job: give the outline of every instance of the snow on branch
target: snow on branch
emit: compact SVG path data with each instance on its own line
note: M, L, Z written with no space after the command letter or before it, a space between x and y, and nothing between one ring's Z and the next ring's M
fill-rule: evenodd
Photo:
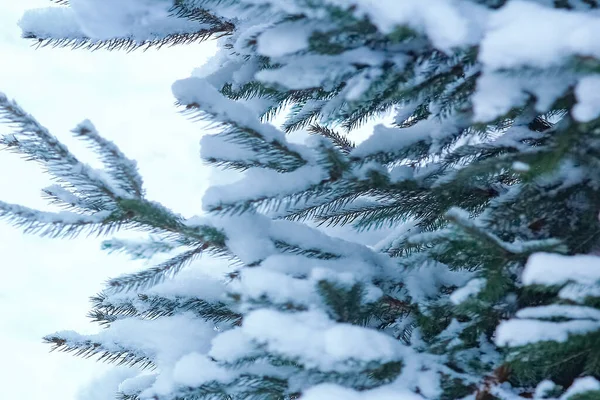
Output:
M375 126L372 135L350 152L350 157L365 161L372 160L377 160L381 162L391 162L398 159L421 159L434 152L435 144L463 134L464 129L459 123L445 120L442 124L435 116L417 123L408 127L402 128L389 127L382 125Z
M477 239L489 244L493 247L500 250L508 255L524 256L537 252L546 250L547 251L553 250L557 251L562 249L562 243L558 240L554 239L538 240L534 240L523 242L516 242L510 243L502 240L497 236L487 231L475 221L469 217L469 214L465 211L456 207L452 207L446 214L446 218L457 225Z
M42 189L43 197L47 199L49 203L72 211L83 212L91 210L98 211L102 211L103 205L98 202L91 199L79 196L73 191L59 185L55 184Z
M220 133L213 135L204 135L201 139L201 148L200 152L202 159L206 162L215 166L242 171L252 168L263 168L272 169L278 172L286 172L289 167L280 162L279 153L268 146L263 146L259 145L263 151L257 152L241 146L237 143L226 133Z
M114 296L104 291L92 298L94 308L88 315L94 321L106 326L119 319L135 317L150 320L188 312L192 312L205 320L218 324L222 323L237 324L242 318L241 314L235 313L226 303L219 301L211 301L196 297L181 296L169 297L153 294L138 294L131 297Z
M600 310L588 306L552 304L526 308L518 311L515 318L501 323L496 332L496 342L502 346L522 346L539 342L550 341L564 343L576 336L581 336L596 332L600 329ZM598 269L600 258L592 255L582 255L570 256L548 253L538 253L530 256L523 273L522 280L525 285L541 285L560 286L570 283L580 284L597 287L600 280Z
M309 133L322 136L327 138L331 140L334 145L341 151L345 154L349 154L355 147L355 144L351 141L345 136L336 131L325 126L320 125L316 124L309 125L308 131Z
M27 233L35 233L41 236L58 237L73 237L87 230L88 233L105 234L110 232L121 226L124 222L115 215L107 211L101 211L91 215L84 215L66 211L54 213L36 210L18 205L10 204L0 201L0 219L4 219L23 229Z
M119 198L129 198L130 194L113 186L102 173L79 161L65 146L34 118L23 110L17 103L9 100L4 94L0 93L0 122L5 122L17 132L0 137L0 145L15 153L24 155L26 159L38 161L49 173L64 183L72 185L74 189L85 196L94 196L107 207Z
M529 258L522 277L524 283L528 285L538 284L547 285L562 285L568 282L574 282L584 284L592 284L600 282L600 257L592 255L580 255L570 256L548 253L538 253L533 255Z
M284 170L291 171L300 167L305 164L310 156L302 146L294 145L287 142L284 134L272 125L261 123L255 114L242 104L226 98L207 82L202 79L193 77L177 81L173 84L172 89L175 96L180 104L206 118L211 122L221 126L225 129L220 135L227 138L231 142L241 146L249 148L258 153L266 153ZM204 157L212 156L205 152Z
M573 336L578 335L584 335L596 331L600 329L600 322L586 319L580 320L576 319L563 322L558 322L544 321L533 319L513 319L503 322L497 327L495 342L500 346L505 346L516 347L546 341L560 342L564 343Z
M102 138L89 121L84 121L73 130L76 136L88 142L104 163L106 170L96 170L80 161L42 125L15 103L0 92L0 121L6 122L16 132L0 137L0 144L9 150L40 163L48 173L58 180L59 184L44 189L45 196L53 203L80 213L61 212L57 213L42 212L0 202L0 215L31 232L54 236L73 236L85 230L100 234L107 233L124 225L153 232L171 235L182 244L204 246L222 251L224 240L223 235L211 226L190 226L185 224L183 218L160 204L145 199L142 180L137 171L136 164L125 156L115 144Z
M106 250L110 253L117 252L127 253L132 259L149 259L159 253L166 253L175 249L178 243L173 243L150 236L147 240L133 240L113 238L102 242L102 249Z
M319 166L306 165L284 175L275 171L260 169L250 169L242 180L228 185L214 186L208 189L203 198L203 208L209 211L221 214L240 214L246 211L254 209L264 212L277 211L280 207L284 209L310 195L312 191L318 191L316 186L327 178L326 172Z
M19 23L24 38L37 40L38 46L52 46L93 49L105 48L109 50L125 49L129 51L142 48L169 46L206 40L211 37L231 33L235 27L229 22L218 18L203 10L186 8L182 5L174 6L166 2L131 1L124 5L120 1L110 0L100 2L83 0L72 4L65 1L59 3L67 7L56 7L30 10L26 12Z
M351 370L359 365L367 366L371 362L387 362L398 361L411 354L410 350L392 338L380 332L349 324L336 323L328 318L324 313L316 311L305 311L291 314L272 310L264 309L253 311L246 316L241 327L224 333L215 338L210 356L233 363L240 354L230 350L228 343L235 342L244 343L255 342L266 350L285 359L293 360L307 369L319 369L323 371L334 371L343 372ZM371 343L366 347L359 344Z
M99 356L100 360L113 363L149 368L162 361L174 362L187 353L200 350L206 347L205 343L210 341L216 334L212 323L200 320L194 317L189 312L176 315L162 317L159 325L153 321L131 318L115 321L97 334L89 335L82 335L69 331L56 333L45 337L45 342L52 344L54 350L67 352L86 357Z
M87 358L98 356L98 360L108 363L113 363L132 367L136 366L142 369L151 369L155 368L154 362L145 354L136 349L131 349L113 342L108 345L93 340L92 338L72 332L63 332L44 337L44 342L52 345L52 351L59 351L68 353L72 353L76 356L81 356Z
M552 305L533 307L522 309L515 314L519 318L529 318L550 319L559 318L576 319L580 320L587 319L600 322L600 310L591 307L567 305L558 305L554 304Z
M81 138L89 143L92 150L101 157L107 171L112 177L116 183L124 191L132 194L138 199L143 196L143 181L138 172L136 162L126 157L114 143L105 139L99 135L93 124L89 120L85 120L72 130L76 137Z

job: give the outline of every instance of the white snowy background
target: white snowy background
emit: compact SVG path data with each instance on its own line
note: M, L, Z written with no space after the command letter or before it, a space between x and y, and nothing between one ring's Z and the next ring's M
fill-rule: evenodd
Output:
M102 135L117 143L128 156L137 160L150 197L187 216L199 212L201 195L209 183L211 173L200 163L198 142L203 129L177 113L170 87L174 80L188 76L192 69L203 64L216 50L212 43L133 53L60 49L34 49L28 41L21 39L17 23L25 9L48 6L48 0L3 1L0 7L0 90L17 101L62 140L75 150L83 150L70 138L69 130L86 117L92 120ZM0 375L0 399L107 400L114 388L106 388L107 392L87 392L83 387L109 369L93 361L57 353L49 354L49 346L42 344L41 336L58 330L71 329L86 332L97 329L86 317L89 296L100 290L105 279L130 270L136 266L123 257L102 253L99 238L82 238L74 240L50 240L22 234L20 230L0 221ZM40 196L40 189L48 185L50 180L34 165L6 152L0 152L0 200L41 208L47 207ZM6 127L0 126L0 132L6 132Z

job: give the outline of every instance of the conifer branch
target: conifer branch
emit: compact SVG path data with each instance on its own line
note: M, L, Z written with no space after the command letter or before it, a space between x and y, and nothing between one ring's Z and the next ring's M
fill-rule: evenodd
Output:
M266 137L258 130L252 127L243 125L238 122L229 120L221 120L218 114L208 112L199 104L188 104L183 112L196 120L203 120L221 126L222 130L219 136L223 137L229 142L246 149L251 149L261 156L272 160L270 164L266 164L260 165L281 171L290 172L306 164L306 162L300 154L296 151L291 149L279 140L272 140ZM230 164L234 161L230 159Z
M141 199L144 193L142 177L139 175L135 161L127 158L113 142L107 140L100 136L93 125L89 120L85 120L72 130L76 137L86 140L90 144L90 148L96 152L100 157L105 166L106 170L112 177L121 190L131 194L136 198Z
M208 208L210 212L221 215L238 215L251 210L266 214L271 213L279 214L286 216L289 209L301 208L304 203L308 202L312 199L321 196L325 196L331 193L332 189L328 184L330 182L326 181L313 185L308 184L304 187L300 187L287 193L282 193L277 197L266 195L261 195L250 198L242 199L215 204L211 204ZM293 179L295 175L289 174L289 179ZM302 183L299 178L297 183Z
M205 9L195 6L194 2L188 2L184 0L175 0L173 6L170 11L172 16L209 25L215 27L220 27L225 32L233 32L236 26L231 22L219 17Z
M43 48L47 47L60 48L69 48L73 50L81 49L94 51L102 49L110 51L124 51L131 52L140 49L144 51L151 48L158 49L165 47L171 47L205 41L213 37L217 37L227 33L219 30L215 31L211 30L201 30L197 32L181 34L171 34L165 37L149 40L140 41L129 38L117 38L105 40L96 40L84 37L70 38L38 37L32 33L25 33L23 37L27 39L33 39L35 48Z
M278 172L286 172L286 169L282 169L280 164L275 161L260 162L262 161L252 161L230 160L217 157L212 157L208 156L204 160L207 164L224 169L228 169L235 170L241 172L254 168L261 168L272 169Z
M333 130L324 126L313 124L308 127L308 132L313 134L317 134L330 139L334 144L337 148L345 154L349 154L353 150L355 146L348 138Z
M108 345L94 341L85 336L80 335L73 332L64 332L44 337L44 342L52 345L51 351L57 351L69 353L86 358L98 356L98 361L133 367L134 366L143 369L155 369L154 362L147 355L143 354L137 350L130 349L117 343L112 342Z
M118 319L134 317L149 320L170 316L185 312L191 311L201 318L216 324L224 323L237 324L242 318L241 314L232 311L227 304L220 302L211 302L198 298L182 297L168 298L156 295L139 294L134 298L122 300L120 299L114 300L106 293L101 293L91 298L93 308L88 315L93 321L104 325L108 325Z
M135 164L85 122L73 132L99 154L105 169L97 171L80 162L40 124L0 94L0 117L15 129L0 144L41 164L58 183L43 190L45 198L68 212L48 213L0 202L0 216L30 232L60 236L111 231L122 226L156 234L146 242L108 240L103 247L138 259L178 250L177 255L146 270L109 280L107 290L94 298L90 317L116 335L132 319L141 320L151 334L173 316L175 329L190 330L192 344L180 343L185 358L161 362L155 400L293 400L304 397L363 398L422 397L426 399L560 397L581 389L575 379L600 377L597 319L599 301L594 256L585 256L591 267L569 266L582 282L555 285L548 274L548 286L524 287L518 275L537 252L590 253L598 250L598 208L600 201L600 123L597 94L599 63L592 45L545 47L540 54L512 51L520 27L533 35L521 38L526 49L539 43L545 29L577 26L581 35L592 31L597 0L561 0L553 2L444 1L437 13L417 1L404 8L385 1L231 0L176 0L151 8L146 0L107 16L120 24L120 16L142 16L144 28L124 26L124 36L99 41L87 36L80 9L57 9L77 24L59 26L32 14L25 34L40 45L134 50L223 37L216 71L206 71L206 78L181 80L172 87L178 103L194 118L207 121L220 132L202 139L202 156L209 164L245 172L243 180L208 190L202 204L210 219L216 214L267 213L237 224L236 218L221 219L214 225L187 220L160 204L147 200ZM143 290L178 273L203 253L232 258L240 267L230 274L234 289L220 287L206 300L189 288ZM152 365L152 355L93 337L59 334L45 338L56 349L124 364ZM326 241L328 228L319 233L281 220L270 225L269 218L305 221L308 226L352 224L361 241L375 243L376 251L341 240ZM356 146L333 126L349 130L396 109L395 126L378 125L370 138ZM309 133L327 138L304 146L293 143L283 133L308 127ZM288 109L282 130L263 122ZM141 387L124 390L122 400L142 399ZM547 380L562 385L545 394L538 384ZM595 324L580 324L593 312ZM385 227L389 232L361 233ZM207 359L204 345L213 344ZM53 0L68 8L69 0Z
M116 394L118 395L116 396L117 400L140 400L140 398L135 394L126 394L121 392Z
M15 134L5 135L0 138L0 145L13 152L24 155L27 160L33 160L38 162L52 175L64 183L73 185L75 189L83 194L96 196L99 201L109 204L115 201L119 196L114 188L99 173L80 161L42 125L13 101L8 100L4 94L0 93L0 122L4 122L17 131Z
M43 196L49 203L70 211L83 213L96 212L102 211L105 205L93 199L86 198L77 194L73 188L69 189L57 184L42 189Z
M232 169L240 171L244 171L253 168L259 168L270 169L281 173L288 172L289 168L286 162L282 165L279 152L261 145L264 151L258 153L246 150L246 143L240 143L235 139L223 133L213 135L206 135L201 140L201 155L206 163L227 169Z
M321 117L321 112L323 108L327 103L326 101L322 100L321 101L313 100L312 101L297 103L293 105L289 116L283 126L284 130L289 133L303 128L310 124L315 124Z
M107 286L112 290L116 292L144 289L161 283L164 279L175 276L179 271L202 253L209 250L209 244L205 244L184 252L154 267L149 268L136 273L121 276L111 279L107 282Z
M263 376L251 374L242 374L242 375L224 384L222 382L212 381L203 384L197 387L180 388L175 396L164 397L158 396L156 400L216 400L253 399L257 400L280 399L288 399L285 394L288 388L286 379L269 376Z
M101 211L91 215L85 215L69 212L60 212L56 213L40 211L17 205L0 202L0 219L4 219L10 222L16 226L22 228L25 233L31 233L54 238L59 237L65 237L72 238L83 232L88 231L88 233L106 234L117 229L126 222L116 214L111 213L107 211Z
M470 235L482 242L487 244L505 254L508 259L513 257L525 259L530 255L537 252L546 252L561 253L566 251L564 244L559 240L555 239L533 240L522 242L509 243L502 240L497 236L484 229L471 219L465 211L456 207L449 210L446 214L446 218L458 226Z
M319 218L347 206L360 197L364 193L360 192L348 191L347 192L334 190L335 196L329 193L317 197L313 200L296 208L290 208L283 218L294 221L301 221Z
M174 83L173 89L178 100L178 105L185 106L185 112L197 118L204 119L222 128L220 135L230 142L253 151L257 154L265 155L279 164L281 170L292 171L302 166L307 162L297 150L288 144L283 133L271 125L261 123L252 112L243 105L225 98L205 81L197 78L190 78Z
M110 253L117 252L127 253L132 259L148 259L159 253L165 253L173 250L178 246L185 243L174 243L158 239L151 235L147 240L143 241L137 240L128 240L113 238L102 242L102 249L106 250Z
M132 51L138 49L160 48L164 46L172 46L204 41L210 38L216 38L231 34L236 27L230 22L222 19L200 8L190 8L181 2L177 2L170 10L170 19L182 19L196 23L191 26L187 26L183 31L168 33L155 32L144 39L139 39L132 35L107 39L96 39L85 36L82 32L76 35L60 37L50 35L46 32L24 31L22 37L34 40L37 47L69 47L73 49L81 49L96 50L100 49ZM55 0L56 3L65 6L69 6L68 0Z
M284 253L292 254L297 255L301 255L305 257L326 260L336 259L340 259L342 257L340 255L329 252L316 248L304 248L300 246L290 244L280 240L275 240L274 244L278 249Z

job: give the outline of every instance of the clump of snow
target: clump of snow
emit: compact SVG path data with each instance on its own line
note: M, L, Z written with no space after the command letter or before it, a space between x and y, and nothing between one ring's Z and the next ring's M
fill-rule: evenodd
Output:
M265 297L276 304L284 304L289 302L295 304L320 304L319 297L316 292L314 282L306 279L300 279L292 277L286 274L262 268L254 268L250 269L245 269L240 272L240 280L232 282L231 289L234 293L240 294L245 299L260 299Z
M98 334L86 336L79 335L73 332L61 332L57 334L69 341L75 341L90 340L101 344L108 350L113 349L120 352L123 348L133 349L155 361L159 365L164 364L169 365L191 351L206 353L209 349L210 340L216 335L213 325L197 318L193 315L187 313L160 318L160 323L150 320L141 320L130 318L114 321L108 329L103 330Z
M519 318L544 318L548 319L553 318L560 317L572 319L590 319L600 321L600 310L590 307L566 305L558 305L553 305L541 306L522 309L515 314Z
M55 7L29 11L25 13L20 22L20 27L25 35L34 35L40 38L54 38L79 39L87 37L96 40L104 40L116 38L130 38L137 41L151 40L164 37L170 34L196 32L204 27L199 23L171 16L172 1L166 0L71 0L68 7Z
M258 37L257 48L258 53L270 57L279 57L300 51L308 47L308 42L309 36L312 31L311 27L304 23L299 23L290 22L281 24L273 28L267 30Z
M430 145L439 140L454 134L457 132L457 128L453 125L451 120L445 120L443 125L435 116L407 128L398 128L388 127L382 124L375 126L372 135L367 139L361 143L351 152L351 156L363 158L379 153L398 153L419 142L424 142Z
M507 113L513 108L523 106L527 100L529 94L535 95L535 109L539 112L544 112L548 110L559 96L563 94L576 80L575 76L561 71L557 68L556 72L546 70L543 74L538 71L529 72L525 71L518 74L494 70L490 68L484 68L484 73L478 78L475 92L473 96L474 121L490 121Z
M576 379L566 392L561 396L560 400L567 400L573 396L577 394L584 393L590 391L600 391L600 382L592 377L585 377Z
M369 88L374 81L383 74L382 68L372 68L361 72L347 81L344 90L344 95L347 101L358 101Z
M410 180L414 178L414 168L404 165L400 165L392 168L389 172L390 181L394 183L398 183L398 182Z
M459 337L460 332L465 328L465 324L458 321L457 319L453 318L450 323L437 337L442 340L448 340L448 349L463 344L463 341Z
M584 284L588 284L600 280L600 257L589 255L581 255L569 256L547 253L536 253L529 257L522 278L524 284L529 285L535 284L552 285L560 285L569 282L574 282Z
M316 249L336 255L346 257L352 260L362 261L363 266L359 268L344 268L344 270L351 270L357 273L362 271L361 276L380 276L389 272L397 269L395 262L387 255L378 253L368 247L357 242L345 240L330 236L327 233L298 222L282 220L276 220L271 222L271 235L284 241L302 248L309 249ZM370 267L365 268L365 264Z
M218 226L223 228L227 234L227 246L241 261L248 265L261 261L275 252L275 248L268 235L269 229L269 220L261 215L252 215L252 212L242 216L214 218L214 223Z
M486 67L495 69L520 67L525 66L546 68L563 63L572 55L600 57L600 45L594 38L600 36L600 19L597 15L586 12L577 12L545 6L535 2L527 1L510 1L491 16L480 48L479 59Z
M69 38L80 38L85 36L79 25L75 14L72 9L64 7L51 7L53 8L32 9L25 12L19 22L19 26L23 32L23 36L27 37L31 35L42 38L64 37Z
M563 72L558 69L574 56L593 57L600 57L600 46L594 38L600 35L600 17L596 14L549 7L537 2L519 0L510 2L491 14L481 43L478 59L483 65L483 73L477 82L477 89L473 99L475 119L481 121L488 121L504 114L512 108L521 106L527 97L526 93L533 93L536 97L536 109L541 112L546 111L554 101L559 96L571 85L577 83L576 92L579 101L573 110L574 117L581 121L587 121L596 117L599 110L597 90L599 85L595 76L583 77L578 84L576 75ZM504 74L499 70L516 69L520 74Z
M227 185L219 186L213 186L207 190L203 198L203 208L208 209L213 207L217 207L224 203L227 204L242 203L247 200L251 200L274 196L283 196L301 192L311 186L317 184L327 178L327 173L322 167L314 165L306 165L288 173L281 173L277 171L258 168L254 168L246 171L244 178L239 181Z
M516 315L517 319L502 322L496 330L496 343L501 346L520 346L545 341L566 342L571 335L583 335L600 329L600 311L590 307L566 305L547 305L520 310ZM559 322L548 321L557 318L567 318L569 321ZM550 282L562 282L561 277L550 278ZM576 266L576 263L569 266Z
M238 103L226 98L213 86L208 83L205 79L193 77L176 81L172 86L172 92L179 102L186 105L199 104L206 108L205 111L220 116L223 121L238 121L245 125L252 125L256 126L258 122L255 115L250 112Z
M384 252L390 249L395 249L403 245L412 236L421 232L414 219L406 222L399 224L385 237L373 246L373 250Z
M363 163L355 167L353 171L353 175L360 180L368 180L373 173L377 174L387 176L389 172L380 163L373 161Z
M232 372L217 365L217 363L209 359L206 355L193 352L182 357L175 365L173 372L173 379L175 383L185 386L191 387L195 387L207 382L213 381L228 382L232 377Z
M428 298L435 297L439 292L439 288L443 286L464 286L472 276L472 273L465 271L451 271L443 264L432 262L428 262L418 268L407 271L404 279L405 287L413 302L419 304L424 304Z
M172 86L173 93L181 104L199 106L199 112L210 116L210 120L219 125L223 125L230 128L235 132L247 132L254 140L261 141L267 146L287 157L294 157L299 164L313 161L313 152L304 146L288 142L284 133L271 124L261 122L256 112L241 102L232 100L224 96L206 79L192 77L176 81ZM210 158L209 148L204 148L203 156ZM222 151L217 150L216 158L222 155ZM226 132L222 134L227 136ZM218 146L212 146L213 149Z
M196 271L182 270L176 277L167 280L145 291L146 295L157 295L168 298L183 297L198 297L208 301L215 301L222 300L226 289L225 282L212 276Z
M285 137L283 133L273 126L269 124L262 124L254 113L240 103L224 97L218 90L204 79L192 77L176 81L172 86L173 93L180 103L187 105L198 104L202 106L202 111L215 115L219 122L227 122L232 123L255 130L265 137L265 139L270 141L275 140L282 143L286 143Z
M586 297L600 297L600 285L598 285L594 282L590 281L589 283L585 284L572 282L567 284L560 290L559 295L560 298L566 299L578 302L584 301Z
M141 373L135 377L131 378L125 380L119 385L118 390L124 394L130 395L134 395L145 390L149 387L155 382L156 378L156 374L152 373L148 374Z
M258 80L267 83L281 85L289 89L306 89L318 87L323 87L327 90L333 90L339 81L351 76L358 70L357 64L368 64L374 66L380 65L386 60L383 54L376 52L364 47L347 51L340 55L308 54L291 58L287 63L278 68L260 70L254 77Z
M596 118L600 115L600 75L593 75L591 76L587 76L580 79L575 89L575 94L578 102L577 103L572 110L572 114L575 119L582 122L588 122Z
M370 329L348 324L336 323L328 318L323 312L315 310L290 314L272 310L260 309L249 313L244 320L242 327L236 330L235 335L228 332L217 337L213 342L213 348L210 354L214 356L224 355L230 358L240 353L235 351L239 343L245 343L242 347L243 354L247 354L247 346L252 343L265 346L269 352L297 360L308 368L318 368L324 371L342 371L350 367L349 362L383 362L399 360L407 353L408 349L386 334ZM237 340L238 344L233 347L225 344L224 340Z
M100 2L93 0L70 0L70 7L75 13L77 20L87 36L97 39L108 39L116 37L131 36L146 39L152 34L163 35L171 33L192 31L192 27L198 28L198 25L184 19L171 18L169 10L172 6L172 1L166 0L104 0Z
M353 3L355 7L354 12L357 16L366 16L384 33L390 33L399 26L407 25L414 30L425 33L432 42L434 46L441 50L449 51L453 48L477 43L481 35L481 26L487 16L486 9L475 4L449 0L432 0L425 2L418 0L388 1L372 0L360 0ZM330 3L345 8L349 6L345 0L326 0Z
M564 322L551 322L538 320L524 319L514 319L502 322L497 329L495 341L497 345L515 347L545 341L566 342L570 335L578 335L585 334L600 329L600 324L598 321L582 320L575 320Z
M284 313L268 310L258 310L248 315L244 322L243 330L259 343L264 343L270 350L277 354L282 354L301 359L309 366L331 369L337 363L349 360L368 362L373 361L385 362L394 360L401 356L403 348L393 338L373 330L345 324L336 324L320 312L315 311L293 314ZM273 329L278 326L282 329Z
M244 148L239 145L227 140L220 135L205 135L201 138L200 145L200 154L203 159L211 159L235 161L242 160L250 164L251 163L260 160L260 155L248 149Z
M122 390L121 388L122 382L131 379L137 379L134 377L138 371L128 368L120 367L118 368L112 369L108 372L96 378L80 389L77 394L75 400L104 400L114 398L115 392Z
M242 358L260 354L253 342L251 337L245 334L241 328L236 328L224 332L215 337L212 341L210 350L208 354L209 356L221 361L233 363Z
M543 381L539 383L535 390L534 398L541 398L546 397L548 393L556 388L556 384L553 382L549 380L543 380Z
M482 278L476 278L471 280L463 287L456 290L451 294L450 299L454 304L459 304L465 301L469 298L475 296L484 288L486 284L486 280Z
M518 172L526 172L530 170L530 166L528 164L521 162L517 161L515 162L514 162L512 166L513 170L517 171Z

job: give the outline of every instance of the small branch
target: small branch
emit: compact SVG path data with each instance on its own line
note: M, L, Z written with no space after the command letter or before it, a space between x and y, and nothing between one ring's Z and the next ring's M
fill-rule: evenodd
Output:
M339 133L327 127L316 124L309 125L308 131L309 133L323 136L330 139L337 148L345 154L349 154L355 147L355 144L346 137Z

